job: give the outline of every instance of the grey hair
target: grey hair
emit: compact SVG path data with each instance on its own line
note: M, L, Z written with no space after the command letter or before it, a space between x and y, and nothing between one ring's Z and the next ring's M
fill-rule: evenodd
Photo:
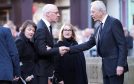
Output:
M46 4L43 8L42 10L43 14L47 14L46 13L51 11L55 9L56 7L57 9L57 6L53 4Z
M108 12L107 11L105 4L104 5L103 1L98 0L93 2L92 1L91 6L92 6L96 8L98 10L104 13Z

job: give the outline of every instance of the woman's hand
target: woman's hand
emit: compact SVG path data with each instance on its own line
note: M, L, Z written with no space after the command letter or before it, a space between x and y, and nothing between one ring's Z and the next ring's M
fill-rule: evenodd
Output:
M25 79L27 82L31 81L34 77L32 74L31 76L29 76Z

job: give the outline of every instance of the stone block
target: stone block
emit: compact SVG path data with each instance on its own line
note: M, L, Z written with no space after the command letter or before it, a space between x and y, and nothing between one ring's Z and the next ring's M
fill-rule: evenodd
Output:
M103 84L102 71L101 66L102 68L102 59L99 57L87 57L86 60L86 65L88 80L89 84ZM128 57L128 60L129 72L125 73L124 84L134 84L134 57Z

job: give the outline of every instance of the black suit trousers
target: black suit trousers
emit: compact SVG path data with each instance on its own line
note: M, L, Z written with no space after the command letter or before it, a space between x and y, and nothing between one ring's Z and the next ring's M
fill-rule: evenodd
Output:
M120 76L116 76L118 75L108 77L108 76L103 77L103 80L104 84L123 84L124 80L124 74Z

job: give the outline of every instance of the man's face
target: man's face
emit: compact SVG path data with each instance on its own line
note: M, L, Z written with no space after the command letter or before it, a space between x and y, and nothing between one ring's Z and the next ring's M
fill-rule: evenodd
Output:
M59 20L59 16L60 16L58 8L55 8L55 9L49 12L49 18L51 22L57 22Z
M99 21L97 20L101 21L102 16L102 12L98 10L94 7L91 7L91 17L92 17L94 21Z

